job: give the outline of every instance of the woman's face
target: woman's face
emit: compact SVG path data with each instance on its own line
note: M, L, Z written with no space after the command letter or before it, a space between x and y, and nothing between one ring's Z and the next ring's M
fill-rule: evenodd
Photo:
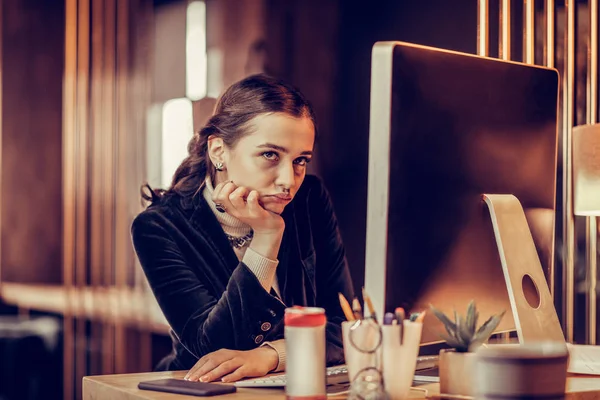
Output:
M262 114L250 120L248 128L250 133L239 139L231 149L223 145L222 158L225 169L224 173L217 173L217 182L224 180L231 180L238 186L243 186L251 190L257 190L260 196L259 201L266 210L280 214L288 203L292 200L305 178L307 163L311 160L315 137L315 130L312 122L308 117L296 118L283 113Z

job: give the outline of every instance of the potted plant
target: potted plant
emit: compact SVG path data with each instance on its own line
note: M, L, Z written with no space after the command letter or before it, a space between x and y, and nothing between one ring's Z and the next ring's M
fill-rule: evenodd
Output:
M441 350L439 356L440 393L445 394L450 394L468 396L473 396L473 381L475 357L474 350L487 341L499 324L506 311L492 316L484 322L481 326L477 327L479 315L474 301L471 301L468 306L466 316L460 315L454 310L454 321L434 307L430 306L433 313L443 324L447 334L440 335L451 348Z

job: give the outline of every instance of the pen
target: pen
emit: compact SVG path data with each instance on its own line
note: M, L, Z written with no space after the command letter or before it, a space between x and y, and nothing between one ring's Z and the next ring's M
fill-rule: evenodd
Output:
M368 308L371 318L375 321L377 321L376 313L371 300L370 298L363 287L362 289L363 299L366 305L365 309L366 308Z
M393 313L389 312L388 312L384 314L383 324L386 325L392 325L395 321L395 317Z
M345 297L342 293L338 293L341 307L348 322L349 321L354 321L355 319L351 308L350 305Z
M353 303L352 302L353 307L352 309L354 314L354 318L360 320L364 319L363 318L362 309L359 302L358 298L354 298Z

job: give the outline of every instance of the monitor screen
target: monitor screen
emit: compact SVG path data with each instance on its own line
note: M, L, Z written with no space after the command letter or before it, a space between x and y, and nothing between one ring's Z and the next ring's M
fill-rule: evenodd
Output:
M425 309L431 304L449 313L454 309L464 314L470 300L476 300L482 322L494 313L507 312L497 331L509 331L515 328L489 212L482 199L482 194L513 194L519 199L524 209L544 273L548 277L553 265L556 175L558 74L555 70L396 42L377 43L373 49L369 154L369 185L365 285L380 313L399 307L414 311ZM438 342L443 327L432 318L428 318L422 334L422 343Z

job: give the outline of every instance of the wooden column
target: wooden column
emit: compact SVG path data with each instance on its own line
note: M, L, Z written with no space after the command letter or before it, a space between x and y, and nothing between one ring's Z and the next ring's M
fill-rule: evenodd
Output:
M81 379L84 375L149 370L140 356L129 361L129 351L140 343L147 343L143 336L149 334L136 331L137 338L129 341L125 329L132 322L111 318L112 322L106 322L104 317L118 314L119 306L128 299L118 293L134 290L136 262L129 233L132 220L141 210L139 189L144 180L145 118L149 103L152 0L66 0L65 70L63 111L64 119L63 141L64 221L63 249L64 253L63 273L65 286L71 288L72 298L65 320L65 399L81 395ZM112 299L111 304L99 304L97 295ZM147 347L134 353L151 352ZM76 317L85 314L85 319Z

